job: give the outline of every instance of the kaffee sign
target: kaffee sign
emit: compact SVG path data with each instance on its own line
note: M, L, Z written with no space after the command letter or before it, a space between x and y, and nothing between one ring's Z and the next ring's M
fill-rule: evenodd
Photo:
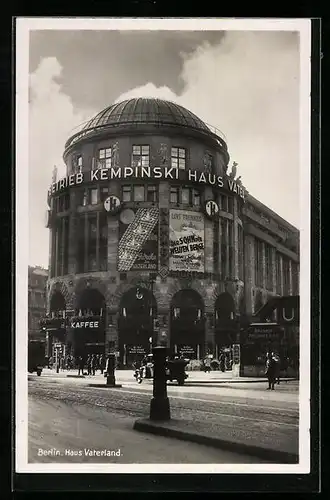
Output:
M112 180L131 179L131 178L142 179L177 180L177 181L194 182L200 184L204 184L229 191L244 199L245 195L244 188L233 180L227 177L218 176L214 174L196 171L190 169L186 171L180 170L174 167L113 167L109 168L97 169L88 172L72 174L59 180L51 185L49 192L50 196L68 187L74 187L86 183L106 181Z

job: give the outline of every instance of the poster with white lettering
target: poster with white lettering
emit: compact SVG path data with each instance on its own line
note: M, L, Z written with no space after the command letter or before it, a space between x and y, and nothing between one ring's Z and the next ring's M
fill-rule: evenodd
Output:
M169 269L175 271L191 271L204 272L204 216L199 212L195 212L180 210L170 210L170 223L169 227L170 235L170 250Z
M130 223L123 217L120 219L119 228L118 263L118 271L141 270L158 270L158 239L159 217L159 210L156 208L142 208L135 211L134 217Z

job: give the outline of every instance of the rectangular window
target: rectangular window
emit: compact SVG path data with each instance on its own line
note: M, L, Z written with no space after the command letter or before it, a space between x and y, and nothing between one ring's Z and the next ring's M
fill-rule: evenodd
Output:
M104 212L100 212L99 215L99 259L100 271L107 271L107 263L108 241L108 225L107 216Z
M149 202L156 203L158 200L158 194L157 187L153 185L147 185L147 201Z
M100 201L103 202L108 198L109 194L109 187L101 187L100 190Z
M263 262L262 255L262 243L259 239L255 239L255 260L254 264L255 280L255 285L261 287L263 284Z
M283 293L284 295L288 295L289 293L289 260L288 258L283 256L282 260L283 264Z
M298 295L299 293L299 275L298 264L295 262L291 261L292 282L292 295Z
M228 197L227 200L228 198L228 213L233 214L234 212L234 201L232 197Z
M186 166L186 150L183 148L176 147L172 147L171 150L171 165L172 167L180 169L185 170Z
M112 148L110 147L106 148L103 148L99 150L99 154L98 156L101 169L102 168L111 168L112 164Z
M239 279L244 282L244 241L243 228L238 224L238 245L239 265Z
M220 227L221 249L221 275L222 279L228 278L227 273L227 246L228 242L227 235L227 222L228 222L225 218L221 218L220 223Z
M181 203L184 204L190 204L190 188L184 187L182 187L181 196Z
M220 210L225 211L223 212L228 212L228 197L225 195L220 195Z
M81 273L85 271L84 268L85 243L85 219L84 215L81 215L78 220L77 242L77 255L78 273Z
M87 263L88 271L97 271L97 257L96 253L97 249L97 240L98 236L97 229L97 216L93 214L88 217L87 221L88 227L87 225L88 235L88 248Z
M87 206L88 202L88 193L86 189L84 191L83 189L82 200L82 206Z
M98 189L96 188L91 188L89 191L89 203L92 205L94 205L98 203Z
M142 166L144 167L148 167L150 162L150 150L149 145L133 145L131 166L134 167Z
M170 189L170 203L177 204L179 204L179 187L177 186L172 186Z
M201 202L200 190L194 189L192 191L192 201L194 206L200 206Z
M64 246L63 265L63 275L69 274L68 273L68 260L69 240L69 217L65 217L64 222Z
M83 160L82 155L77 155L73 158L72 162L73 170L76 173L81 173L82 171L83 164Z
M144 185L135 185L134 188L134 201L137 202L143 202L144 200Z
M65 194L64 197L64 209L65 211L70 209L70 194Z
M122 186L122 198L123 202L130 202L132 197L132 189L130 185L126 185Z
M277 252L276 257L276 292L277 294L281 294L281 282L282 284L281 277L281 257Z
M272 250L273 250L271 246L267 244L265 244L265 253L266 281L266 287L268 290L272 290L273 286L273 277L272 256Z

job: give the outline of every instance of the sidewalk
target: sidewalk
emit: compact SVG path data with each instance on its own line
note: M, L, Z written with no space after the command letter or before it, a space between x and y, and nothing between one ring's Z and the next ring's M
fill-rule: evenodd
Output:
M152 421L148 419L139 419L135 421L133 428L138 431L197 443L243 454L254 456L273 463L299 463L299 449L298 442L299 434L298 427L281 425L274 422L265 424L257 421L250 421L247 428L246 421L235 419L235 425L231 417L216 415L217 421L207 422L183 419L177 420L173 419L166 421Z
M226 372L215 371L210 373L206 373L198 371L188 372L188 377L185 382L185 385L194 385L205 384L216 385L222 383L261 383L267 381L266 377L232 377L232 373L230 371ZM43 371L43 375L53 376L61 378L63 377L82 378L95 381L99 383L101 381L105 381L105 377L98 371L95 376L89 376L87 375L78 377L78 370L62 370L58 373L54 370L45 368ZM115 375L117 382L130 382L134 381L133 374L133 370L116 370ZM292 381L296 381L296 379L290 378L281 378L281 382ZM150 378L149 382L153 382Z

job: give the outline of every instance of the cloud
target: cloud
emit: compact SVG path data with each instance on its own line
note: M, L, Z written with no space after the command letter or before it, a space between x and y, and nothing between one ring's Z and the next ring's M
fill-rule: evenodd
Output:
M166 87L157 87L150 83L121 95L116 101L138 96L165 98L187 107L207 123L216 127L225 135L232 160L239 164L238 172L250 193L292 223L299 226L299 41L297 33L283 32L228 32L219 44L214 45L204 44L198 47L192 55L186 57L181 76L184 83L184 90L179 96Z
M29 138L29 218L30 222L29 235L29 263L48 266L47 258L44 249L48 247L49 230L45 229L45 220L47 191L51 183L53 165L58 166L58 177L65 175L65 168L62 158L65 143L68 137L74 133L73 129L94 114L96 110L74 110L70 97L63 92L59 81L62 75L62 68L57 59L52 57L43 59L35 71L30 75Z

